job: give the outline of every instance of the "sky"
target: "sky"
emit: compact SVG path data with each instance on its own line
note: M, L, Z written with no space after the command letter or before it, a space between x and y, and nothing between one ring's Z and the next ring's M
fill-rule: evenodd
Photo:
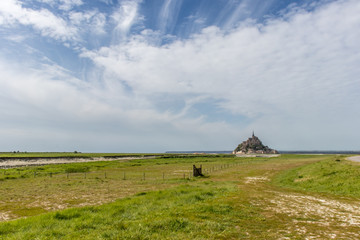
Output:
M266 146L280 150L360 150L360 1L354 0L145 0L0 0L0 151L71 151L94 152L162 152L176 150L232 150L254 132Z

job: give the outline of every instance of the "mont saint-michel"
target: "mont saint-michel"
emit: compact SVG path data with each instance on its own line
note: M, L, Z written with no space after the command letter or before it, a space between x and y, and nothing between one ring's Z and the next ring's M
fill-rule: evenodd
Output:
M233 154L278 154L278 151L270 148L269 147L264 145L258 137L254 135L254 133L253 131L252 137L248 138L248 140L244 141L236 147L236 148L233 152Z

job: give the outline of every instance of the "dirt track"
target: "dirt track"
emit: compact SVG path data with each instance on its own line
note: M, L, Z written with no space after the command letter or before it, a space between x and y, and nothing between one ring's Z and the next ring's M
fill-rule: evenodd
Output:
M277 239L292 239L287 237L285 233L297 232L306 237L305 239L360 239L360 201L349 198L335 198L323 196L319 194L306 194L298 192L288 191L279 191L266 184L270 179L262 175L263 176L246 177L244 183L253 186L252 194L257 196L251 201L255 205L263 209L269 219L284 216L290 217L292 219L276 236L284 236Z

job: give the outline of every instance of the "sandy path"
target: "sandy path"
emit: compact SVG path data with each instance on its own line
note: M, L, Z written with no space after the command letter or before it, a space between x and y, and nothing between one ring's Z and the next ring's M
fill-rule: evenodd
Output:
M351 156L353 157L348 157L347 160L358 162L360 162L360 156Z
M291 239L286 236L286 233L297 232L307 239L360 239L360 200L354 200L351 201L345 198L339 199L316 195L308 194L303 194L295 192L285 192L267 188L266 184L258 189L257 197L251 202L265 210L269 218L274 217L278 217L283 215L290 216L292 220L288 222L287 226L277 233L277 236L285 235L277 239ZM254 177L247 177L243 183L253 185L254 189L263 183L269 182L271 180L265 176L258 176Z
M63 164L72 163L85 162L106 161L124 161L138 159L148 159L155 158L155 156L150 156L148 157L130 157L108 158L80 158L68 159L64 158L48 159L42 159L26 160L16 159L12 160L0 161L0 169L3 168L11 168L27 166L36 166L54 164Z

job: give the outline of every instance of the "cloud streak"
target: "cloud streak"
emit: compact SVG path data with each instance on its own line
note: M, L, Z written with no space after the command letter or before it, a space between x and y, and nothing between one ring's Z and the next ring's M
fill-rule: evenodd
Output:
M132 26L137 23L140 19L139 20L138 9L139 1L129 1L125 0L127 1L122 1L117 10L113 13L111 17L116 26L114 30L114 37L113 41L116 43L122 40L126 39L127 36Z

